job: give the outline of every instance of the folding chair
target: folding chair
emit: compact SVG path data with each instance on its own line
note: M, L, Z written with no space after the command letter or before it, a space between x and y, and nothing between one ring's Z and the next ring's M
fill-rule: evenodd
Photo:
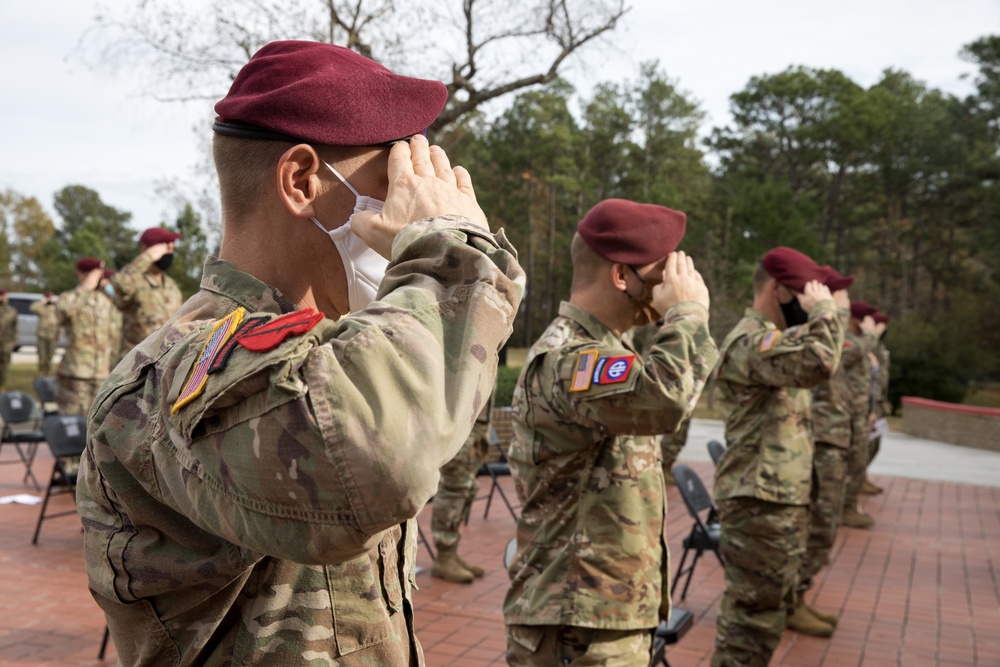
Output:
M33 379L33 387L39 399L44 416L58 414L58 409L56 405L55 393L56 379L54 376L40 376Z
M5 445L13 445L18 455L18 460L3 461L2 464L22 463L26 469L24 483L30 478L36 490L40 491L41 487L33 474L31 467L39 444L45 439L42 433L37 430L19 430L28 424L31 428L37 429L38 416L35 410L35 403L28 394L20 391L0 392L0 417L4 421L0 443L0 449Z
M79 457L83 454L86 444L86 418L78 415L50 415L45 418L42 425L42 431L54 458L53 468L43 501L32 541L33 545L37 542L43 520L77 514L76 509L46 515L47 504L55 489L62 493L69 493L75 505L75 493L79 464Z
M417 520L418 534L419 538L426 548L427 549L432 560L436 560L436 554L433 548L431 543L428 539Z
M488 517L494 493L498 493L509 511L515 522L518 520L518 515L499 482L498 476L510 476L510 466L500 446L500 440L494 428L490 424L488 438L491 447L496 447L500 454L500 460L496 462L487 462L482 465L477 476L490 476L492 481L489 493L485 497L487 501L484 512L484 519ZM468 523L468 515L465 522Z
M688 610L675 608L671 610L669 619L661 622L656 631L653 644L653 654L649 667L660 665L664 667L670 667L665 652L667 646L675 644L684 636L693 624L693 613Z
M725 445L717 440L712 439L707 444L708 451L713 462L717 466L726 449Z
M719 551L719 544L721 532L717 511L710 496L698 475L686 464L676 464L673 469L677 487L694 522L690 533L683 541L684 550L674 580L676 584L683 575L688 574L682 591L681 600L684 600L696 565L703 552L712 550L724 568L724 563ZM688 569L684 567L688 554L692 549L696 553ZM706 518L702 521L701 512L708 510Z

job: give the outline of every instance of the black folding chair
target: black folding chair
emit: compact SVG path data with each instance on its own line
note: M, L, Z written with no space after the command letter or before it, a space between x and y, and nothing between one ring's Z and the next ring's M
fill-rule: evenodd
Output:
M436 560L436 554L431 543L422 529L422 528L417 520L418 533L419 539L424 545L428 551L430 556L432 560Z
M56 379L54 376L38 376L33 381L33 387L39 399L41 406L44 415L58 414L55 395Z
M37 542L43 520L77 514L76 509L46 515L47 504L53 493L69 493L75 505L75 494L80 458L86 446L86 419L78 415L50 415L45 418L42 425L42 431L54 458L53 468L43 501L32 541L33 545Z
M690 533L683 541L684 550L674 579L675 585L683 575L688 574L682 591L681 600L685 598L696 564L704 551L713 551L724 568L724 563L719 551L721 531L717 511L710 496L698 475L686 464L676 464L673 468L674 477L677 483L677 487L694 522ZM684 568L689 551L695 551L690 567ZM707 515L703 521L701 514L707 510Z
M712 439L707 444L708 451L713 462L717 466L726 449L725 445L717 440Z
M20 463L25 466L26 471L23 481L27 482L30 478L36 490L40 491L41 487L33 474L31 467L39 445L45 438L37 428L38 416L35 410L35 403L28 394L20 391L0 392L0 417L4 421L0 443L0 449L5 445L13 445L18 455L18 460L1 461L0 464L13 464Z
M499 482L499 476L510 476L510 466L500 446L500 440L494 428L490 424L488 436L490 447L496 447L499 452L500 460L496 462L485 462L478 472L478 476L489 476L492 483L488 494L477 499L484 497L487 501L484 512L484 519L488 517L494 493L498 493L516 523L518 515ZM468 523L468 515L465 522Z
M653 654L649 667L660 665L664 667L670 667L665 652L667 646L675 644L684 636L693 624L693 614L688 610L675 608L671 610L669 619L661 622L656 631L653 644Z

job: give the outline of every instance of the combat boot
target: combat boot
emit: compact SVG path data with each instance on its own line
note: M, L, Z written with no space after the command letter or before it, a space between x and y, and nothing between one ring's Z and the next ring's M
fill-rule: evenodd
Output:
M475 578L481 578L485 573L485 569L479 566L471 564L464 560L461 556L457 556L457 552L456 554L457 560L465 569L472 573Z
M804 602L801 602L800 606L819 620L833 627L836 627L839 619L836 615L824 613L809 605Z
M812 636L825 637L830 637L833 633L834 629L832 625L824 622L815 616L806 609L805 605L799 605L788 615L787 620L786 627L793 631Z
M870 515L860 511L856 508L845 508L840 523L840 525L856 528L866 529L874 525L875 521Z
M873 483L869 480L865 479L859 491L861 494L868 495L876 495L880 494L884 492L883 488Z
M431 573L433 577L439 578L454 583L472 583L475 578L474 574L464 567L461 562L454 547L444 548L439 547L437 558L434 563Z

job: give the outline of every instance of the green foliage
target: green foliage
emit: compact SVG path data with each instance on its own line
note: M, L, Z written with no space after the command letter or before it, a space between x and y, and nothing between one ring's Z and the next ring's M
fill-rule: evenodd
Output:
M208 253L207 246L207 238L203 228L201 217L197 214L190 203L185 203L183 210L179 213L174 226L174 231L180 232L181 238L175 243L174 258L174 263L169 272L176 281L185 299L199 290L203 264Z
M514 367L500 365L497 370L496 388L494 398L494 406L507 406L511 405L513 392L521 370L520 366Z

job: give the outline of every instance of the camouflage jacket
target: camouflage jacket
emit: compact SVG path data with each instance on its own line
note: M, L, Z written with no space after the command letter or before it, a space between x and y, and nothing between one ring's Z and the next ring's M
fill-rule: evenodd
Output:
M851 392L846 369L853 354L851 342L844 340L841 361L833 375L812 388L812 410L813 440L845 449L850 447L852 433L852 413ZM840 309L840 319L845 331L850 317L849 309Z
M100 380L107 378L117 351L118 332L115 327L114 306L106 296L96 291L79 287L60 295L57 307L60 324L67 334L67 346L57 371L58 376L81 379Z
M805 505L809 503L814 445L810 425L810 391L804 391L831 377L839 364L844 330L832 300L818 302L811 310L807 324L781 331L762 313L751 308L724 341L713 377L725 421L727 449L717 466L714 491L716 500L750 497L781 504Z
M872 401L873 381L872 367L868 356L874 344L874 337L865 335L858 335L848 332L845 342L851 353L844 361L851 401L851 409L854 447L867 447L870 424L870 417L873 411Z
M880 341L875 346L874 352L879 362L877 393L875 404L875 408L876 416L880 418L892 414L892 406L890 401L888 391L890 374L890 353L884 343Z
M670 603L667 547L664 538L665 500L660 451L655 435L675 430L679 421L692 412L718 352L709 332L705 309L694 303L682 303L668 311L662 326L650 325L634 329L621 339L587 312L569 303L561 304L559 314L529 352L513 396L514 431L508 457L523 511L517 525L518 552L510 570L512 582L504 603L505 623L521 625L569 625L609 629L640 629L653 627L669 614Z
M38 315L38 321L37 334L38 338L54 339L58 336L59 322L57 307L57 302L52 302L46 303L42 300L37 300L30 307L30 311Z
M16 345L18 334L18 314L15 308L8 303L0 304L0 346L7 352L11 352Z
M412 637L392 634L401 613L408 620L416 542L412 520L438 488L438 469L461 448L494 384L498 350L510 333L525 278L502 232L495 236L453 215L409 224L395 238L392 262L371 307L336 320L311 319L297 328L274 322L281 313L308 317L280 293L222 260L208 259L200 289L164 327L140 344L118 365L95 399L78 487L78 504L85 528L85 554L90 589L107 616L121 662L127 665L312 665L375 664L369 654L397 642L407 650ZM226 340L241 309L246 309L244 325ZM251 341L259 332L268 332L253 351Z
M122 353L127 352L153 332L162 326L180 307L183 301L181 293L175 281L165 273L155 275L148 270L154 265L151 259L146 253L141 253L133 261L111 276L110 280L114 288L114 299L123 316L122 335Z

